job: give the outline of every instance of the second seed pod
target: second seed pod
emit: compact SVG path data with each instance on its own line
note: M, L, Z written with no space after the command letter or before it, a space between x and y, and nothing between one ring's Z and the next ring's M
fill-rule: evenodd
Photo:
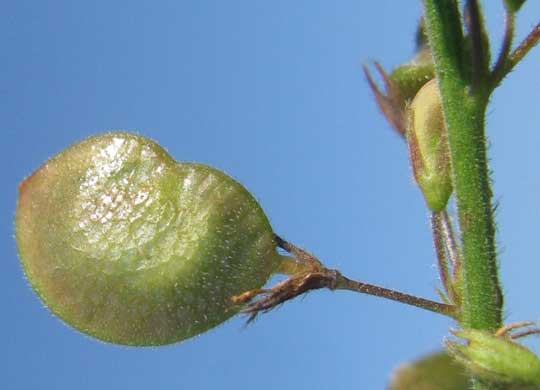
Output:
M408 109L407 132L406 132L411 162L415 179L423 193L428 208L435 212L441 211L445 208L452 191L451 166L446 129L439 90L436 79L432 79L421 88L412 101Z

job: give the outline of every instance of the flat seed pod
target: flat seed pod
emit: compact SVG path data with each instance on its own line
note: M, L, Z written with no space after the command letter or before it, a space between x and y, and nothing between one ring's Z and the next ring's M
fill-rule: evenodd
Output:
M244 187L228 176L210 167L200 164L176 162L157 144L143 137L123 132L114 132L90 138L70 147L47 162L21 184L16 216L16 235L20 258L30 283L47 306L68 324L83 332L108 342L131 345L159 345L177 342L210 329L238 312L238 308L231 303L231 297L248 290L261 287L277 267L280 259L269 222L259 205Z
M407 133L407 139L414 176L418 185L422 191L427 205L430 210L436 212L444 210L453 191L452 183L451 166L448 143L440 93L436 78L432 79L420 89L409 106Z

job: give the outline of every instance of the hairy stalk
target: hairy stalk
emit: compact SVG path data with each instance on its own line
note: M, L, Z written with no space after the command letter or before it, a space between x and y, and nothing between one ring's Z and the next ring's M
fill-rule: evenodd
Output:
M535 26L535 27L518 46L510 55L505 69L505 75L509 73L525 56L533 47L539 43L540 39L540 24Z
M446 210L442 211L442 224L446 246L452 266L453 270L453 278L455 279L460 276L461 268L461 258L460 249L457 243L453 227L452 222Z
M437 302L380 286L358 281L352 280L342 275L339 271L326 268L317 258L308 252L285 240L275 234L275 238L278 246L292 254L297 261L297 274L292 277L289 281L294 280L298 275L303 281L310 280L310 285L316 285L315 289L325 287L333 290L338 289L354 291L387 299L396 301L421 308L441 314L451 316L455 316L455 306ZM313 284L314 279L319 282ZM323 284L320 280L324 280ZM286 285L288 281L284 281Z
M452 305L437 302L386 288L350 279L337 272L336 277L336 284L335 289L349 290L392 300L421 308L437 313L454 317L455 313L455 307Z
M464 69L463 34L456 2L447 0L424 0L427 29L434 56L435 66L441 92L447 128L462 245L464 286L463 291L462 327L490 330L500 329L502 322L502 297L499 283L494 235L495 231L492 209L490 184L488 170L484 129L484 116L488 98L480 94L478 89L474 95L470 90L470 82Z
M515 18L514 13L507 11L505 17L505 29L503 41L502 45L497 61L494 66L491 76L490 84L492 89L495 89L499 84L507 73L508 56L509 56L514 37L515 27Z
M283 257L284 266L279 269L290 277L280 282L270 288L249 290L239 295L231 297L232 302L241 305L246 305L242 311L249 315L248 323L254 320L259 313L269 311L287 301L314 290L325 288L332 290L347 290L384 298L456 318L457 312L456 308L453 304L442 303L368 283L352 280L342 275L338 270L326 268L315 256L276 235L275 236L277 245L291 254L293 258L287 256Z
M445 240L442 225L441 213L437 213L433 212L431 216L431 223L433 244L434 246L440 278L445 292L447 296L451 295L451 284L449 274L449 267L447 255L447 251L445 247Z
M451 0L424 0L426 24L435 64L436 74L439 82L448 134L449 149L452 162L453 178L462 247L463 285L463 299L461 309L460 322L463 327L493 331L501 327L503 299L500 286L496 256L495 229L487 158L484 119L488 96L485 89L471 88L471 82L465 69L470 60L465 57L464 41L457 1ZM473 390L486 390L490 387L474 380Z

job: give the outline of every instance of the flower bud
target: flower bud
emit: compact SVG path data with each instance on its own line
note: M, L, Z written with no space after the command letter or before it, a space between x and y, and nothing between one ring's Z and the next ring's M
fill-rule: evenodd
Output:
M505 0L505 6L508 11L512 13L514 13L518 11L525 2L527 0Z
M436 80L432 79L419 90L408 109L407 132L407 138L412 166L415 179L422 191L429 209L436 212L444 209L452 192L451 168L446 130L439 91Z
M418 53L413 60L399 66L392 71L389 77L398 86L403 102L407 102L414 98L420 88L430 80L434 78L434 66L431 57L431 51L427 48L423 48Z
M450 341L446 345L450 354L481 380L496 384L511 384L522 390L540 388L540 359L531 351L506 336L497 336L485 331L469 329L454 332L455 336L465 339L468 343L465 345Z
M469 382L468 376L465 369L445 352L438 352L423 357L417 360L402 365L396 369L393 373L387 390L446 390L467 389Z
M418 91L424 84L435 76L432 55L426 37L423 19L421 19L419 25L416 38L417 48L416 53L413 59L397 67L389 74L384 70L380 64L375 63L376 68L384 82L385 90L384 92L379 89L368 70L365 66L364 72L369 85L375 97L376 102L383 114L391 125L400 135L405 136L406 126L406 108L408 104Z

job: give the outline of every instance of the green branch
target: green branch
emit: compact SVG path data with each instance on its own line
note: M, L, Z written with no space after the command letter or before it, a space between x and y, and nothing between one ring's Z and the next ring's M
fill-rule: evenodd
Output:
M436 75L438 80L447 130L450 154L452 165L453 184L455 193L462 246L462 299L459 319L462 327L493 331L501 327L503 299L499 282L496 254L495 231L484 127L485 123L485 114L489 93L485 88L478 88L478 81L486 79L488 75L478 74L487 71L479 62L474 53L467 54L457 0L424 0L426 25L435 64ZM473 375L473 390L485 390L494 388L475 380ZM483 26L469 26L470 31L479 31ZM476 24L482 19L477 15ZM475 76L472 81L468 74ZM470 23L476 23L473 17Z
M463 34L457 2L450 0L424 0L427 29L434 58L436 72L441 92L449 143L463 254L463 303L461 315L462 327L489 330L495 330L502 325L502 297L499 283L496 257L495 232L491 199L492 195L489 180L484 129L485 110L487 105L487 97L479 89L471 90L471 81L466 70L471 61L465 55Z

